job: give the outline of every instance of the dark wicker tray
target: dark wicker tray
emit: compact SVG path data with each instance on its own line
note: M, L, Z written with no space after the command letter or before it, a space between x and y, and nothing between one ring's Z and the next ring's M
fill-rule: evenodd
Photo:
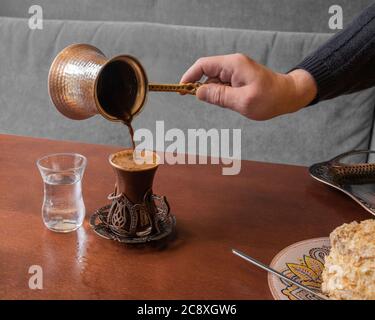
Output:
M325 184L335 188L346 194L359 204L365 209L372 214L375 215L375 163L371 163L371 158L375 151L365 150L358 151L353 151L342 154L329 161L315 164L309 168L310 175L315 179Z

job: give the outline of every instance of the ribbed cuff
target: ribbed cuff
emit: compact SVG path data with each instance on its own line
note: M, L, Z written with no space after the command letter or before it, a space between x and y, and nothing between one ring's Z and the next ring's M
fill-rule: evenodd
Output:
M293 70L298 69L302 69L308 72L312 75L316 82L318 91L317 95L313 101L308 105L313 105L325 99L329 94L335 86L335 82L333 80L331 72L324 62L320 59L314 55L308 57L295 67Z

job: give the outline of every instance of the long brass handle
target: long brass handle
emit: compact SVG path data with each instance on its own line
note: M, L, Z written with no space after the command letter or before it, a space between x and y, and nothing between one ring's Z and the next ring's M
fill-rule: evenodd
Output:
M198 82L194 82L196 83L175 84L169 84L149 83L149 86L148 84L149 91L170 92L177 92L181 94L182 95L188 94L195 95L197 90L202 84Z

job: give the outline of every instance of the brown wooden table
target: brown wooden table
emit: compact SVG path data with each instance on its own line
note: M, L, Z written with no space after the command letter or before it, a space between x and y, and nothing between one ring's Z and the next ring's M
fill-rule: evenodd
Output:
M231 253L231 248L237 248L267 263L283 248L300 240L328 235L338 225L355 220L368 218L368 214L344 195L313 180L305 167L243 161L240 176L222 176L220 165L162 165L156 175L154 192L168 197L173 212L177 218L177 232L173 240L165 244L142 247L135 247L100 238L88 226L88 217L99 207L107 203L106 196L113 190L114 176L107 160L109 154L120 149L115 147L4 135L0 135L0 298L5 299L71 299L119 298L131 299L271 299L265 272L254 267ZM84 180L84 196L87 212L84 226L77 231L69 234L53 233L44 227L41 217L43 186L35 161L43 155L57 152L78 152L88 157L88 165ZM29 277L28 270L31 265L40 265L43 269L43 290L30 290L28 286Z

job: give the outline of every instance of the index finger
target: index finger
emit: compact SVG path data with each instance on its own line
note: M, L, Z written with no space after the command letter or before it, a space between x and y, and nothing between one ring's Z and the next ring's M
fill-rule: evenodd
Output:
M213 56L211 57L206 57L200 58L185 72L180 81L180 83L184 83L195 82L201 79L204 75L210 78L214 78L218 77L221 71L222 67L221 68L223 56Z

